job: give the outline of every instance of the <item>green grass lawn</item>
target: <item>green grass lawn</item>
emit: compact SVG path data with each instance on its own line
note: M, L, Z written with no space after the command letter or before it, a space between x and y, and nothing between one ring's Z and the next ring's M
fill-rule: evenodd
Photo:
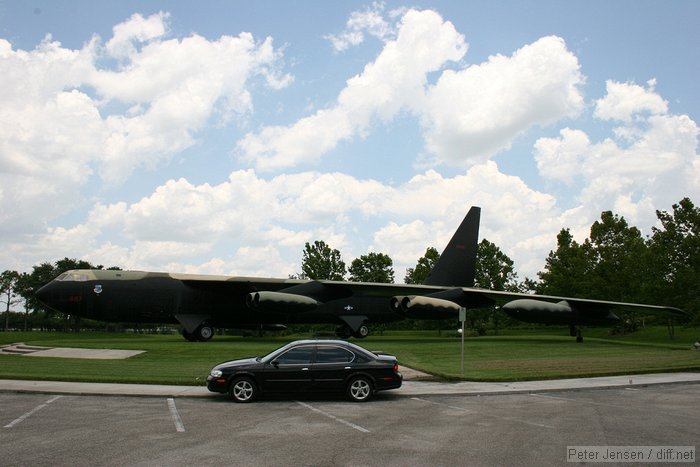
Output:
M404 332L397 331L354 341L371 350L378 350L397 355L401 364L450 380L508 381L675 371L700 371L700 351L690 351L691 344L700 339L700 329L676 329L676 338L671 342L665 327L648 327L636 333L624 336L609 337L606 330L586 329L584 344L577 344L564 328L550 328L505 330L498 336L485 336L465 339L465 374L460 373L460 339L455 335L447 336L444 330L441 337L436 331ZM178 335L140 335L120 333L11 333L0 333L0 345L17 342L47 346L145 350L146 353L123 360L92 360L0 355L0 378L195 385L204 384L206 374L213 365L225 360L264 354L294 339L311 337L307 335L276 337L251 337L217 336L210 342L186 342Z

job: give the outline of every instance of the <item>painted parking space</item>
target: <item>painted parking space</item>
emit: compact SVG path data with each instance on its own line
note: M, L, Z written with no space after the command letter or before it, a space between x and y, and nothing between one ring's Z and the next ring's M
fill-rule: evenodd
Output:
M460 465L465 464L562 465L567 445L693 445L700 436L700 410L694 402L700 395L700 385L672 386L571 392L482 396L436 395L407 398L383 395L367 403L350 403L340 399L272 399L250 404L235 404L224 397L194 398L65 396L49 401L56 396L31 394L0 394L0 425L5 426L29 414L10 428L0 429L0 457L5 465L192 465L250 465L308 464L319 465Z

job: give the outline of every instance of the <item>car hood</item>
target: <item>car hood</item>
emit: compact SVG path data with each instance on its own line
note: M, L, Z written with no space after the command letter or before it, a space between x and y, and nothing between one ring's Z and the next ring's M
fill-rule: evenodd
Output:
M213 368L215 370L219 370L225 368L239 367L255 365L261 363L257 360L257 356L252 358L249 358L233 360L228 361L220 363Z

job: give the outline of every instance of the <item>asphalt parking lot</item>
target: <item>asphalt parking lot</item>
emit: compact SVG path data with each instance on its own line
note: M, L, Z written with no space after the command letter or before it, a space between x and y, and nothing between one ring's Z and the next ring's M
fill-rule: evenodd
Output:
M566 446L577 445L694 446L700 438L700 384L680 384L648 387L482 396L442 395L399 397L387 391L366 404L350 403L340 399L277 399L242 405L230 402L224 395L205 398L127 397L0 393L0 464L8 466L45 465L302 465L566 465Z

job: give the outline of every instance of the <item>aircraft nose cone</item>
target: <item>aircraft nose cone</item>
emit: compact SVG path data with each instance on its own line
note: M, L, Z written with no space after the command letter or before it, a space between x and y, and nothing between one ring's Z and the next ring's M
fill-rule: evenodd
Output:
M47 299L51 295L50 291L51 287L51 283L50 283L43 286L35 292L35 295L37 299L43 303L46 303Z
M45 285L35 292L35 295L38 300L45 305L50 306L54 304L59 297L58 291L58 287L54 280Z

